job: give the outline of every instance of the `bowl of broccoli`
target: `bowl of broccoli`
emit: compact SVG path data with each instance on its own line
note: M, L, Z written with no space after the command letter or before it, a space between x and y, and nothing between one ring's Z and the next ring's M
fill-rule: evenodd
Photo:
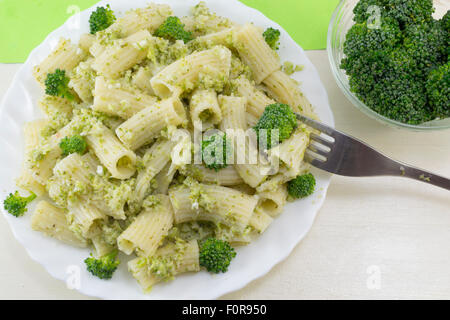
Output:
M328 29L327 50L332 71L338 85L349 100L360 110L369 116L392 127L412 129L412 131L450 129L450 12L448 2L439 0L342 0L334 12Z

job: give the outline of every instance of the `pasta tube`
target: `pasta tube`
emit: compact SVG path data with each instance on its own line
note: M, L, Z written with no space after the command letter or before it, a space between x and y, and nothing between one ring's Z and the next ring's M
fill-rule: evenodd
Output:
M87 241L76 235L69 227L64 211L52 205L48 202L43 200L38 203L34 212L31 218L31 226L33 230L42 232L46 235L57 239L70 245L78 247L87 247Z
M112 131L102 124L98 122L93 129L89 133L86 137L89 146L92 148L102 164L106 167L113 177L119 179L126 179L131 177L135 172L136 157L135 153L124 146L122 144L117 138Z
M315 113L311 104L298 87L298 83L287 75L284 71L278 70L265 79L263 83L267 88L270 94L271 95L281 102L289 105L295 112L299 112L307 116L312 118L317 119L317 115Z
M257 204L256 198L227 187L195 183L189 187L184 185L169 189L169 196L173 206L175 223L179 223L196 220L202 220L211 221L217 224L222 223L231 227L236 227L242 230L247 226L251 216Z
M114 83L109 83L102 77L97 77L95 82L94 101L92 109L98 111L111 115L120 117L127 120L135 114L149 106L153 105L157 102L157 98L140 92L132 92L121 88L119 83L113 84Z
M96 58L92 66L99 74L111 79L116 79L120 77L122 73L140 62L146 57L147 53L146 49L152 36L147 30L143 30L131 35L125 39L116 40L114 44L105 48Z
M148 256L152 256L160 245L164 236L166 236L173 223L173 212L171 204L167 196L159 195L155 197L155 203L153 207L147 208L142 211L133 222L117 239L119 250L129 255L134 251L141 255Z
M135 150L144 145L150 142L165 128L170 125L173 126L178 126L187 120L185 110L183 105L177 97L173 97L162 101L148 107L142 110L120 125L116 130L116 135L126 146L132 150Z
M184 242L178 241L176 244L170 243L158 249L154 256L150 257L139 257L129 261L128 268L145 292L148 292L157 282L170 280L176 275L187 272L196 272L200 270L199 261L199 248L196 240L190 240L192 241Z
M222 46L215 46L213 49L197 52L180 59L166 67L154 76L151 80L151 84L156 95L162 98L166 98L187 91L192 91L203 80L206 87L213 87L218 84L211 79L218 79L222 81L229 76L231 64L231 54L230 50Z
M87 53L83 50L75 45L70 42L72 41L65 39L60 39L60 40L55 50L44 60L40 64L34 68L33 73L36 80L43 86L46 79L48 73L53 73L57 69L65 70L67 74L82 61L87 57Z
M222 113L218 103L217 95L214 90L198 90L193 93L190 103L190 110L191 120L195 127L197 123L201 123L201 127L202 131L212 128L222 120Z
M245 24L239 31L235 33L235 39L236 47L243 62L249 66L253 74L255 82L259 84L272 73L281 68L281 65L278 57L265 41L259 29L251 24Z

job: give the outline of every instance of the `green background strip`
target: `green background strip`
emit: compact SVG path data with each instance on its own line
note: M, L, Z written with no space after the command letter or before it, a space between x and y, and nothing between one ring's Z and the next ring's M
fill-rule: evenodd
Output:
M20 63L25 61L31 50L41 43L50 32L60 26L72 15L76 13L77 7L83 10L95 4L98 0L0 0L0 63ZM340 0L240 0L245 4L259 10L272 20L278 23L305 49L324 49L326 45L326 36L328 24L332 13Z

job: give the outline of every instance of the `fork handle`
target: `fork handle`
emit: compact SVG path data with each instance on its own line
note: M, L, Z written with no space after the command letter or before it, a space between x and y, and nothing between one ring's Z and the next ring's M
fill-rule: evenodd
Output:
M444 177L421 169L400 163L397 163L400 165L399 170L398 176L406 177L412 179L427 183L436 186L449 190L450 190L450 179Z

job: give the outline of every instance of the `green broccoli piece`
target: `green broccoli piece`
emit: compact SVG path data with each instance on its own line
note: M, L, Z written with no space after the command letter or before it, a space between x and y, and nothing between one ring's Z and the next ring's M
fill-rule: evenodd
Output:
M369 20L369 18L377 13L375 10L368 10L373 6L378 7L380 13L383 18L387 16L397 20L403 30L409 24L419 24L431 21L434 10L432 0L360 0L353 10L354 16L353 20L357 23L363 23Z
M111 9L109 5L105 6L107 7L97 7L97 9L91 13L90 20L89 18L90 30L90 34L94 34L100 31L104 30L114 23L116 20L114 13Z
M310 173L299 175L294 179L288 182L288 187L287 185L288 192L291 197L295 199L303 198L313 194L316 184L315 177Z
M443 29L446 30L449 34L450 32L450 10L448 10L444 16L443 16L441 20L440 19Z
M118 266L120 263L120 261L115 259L118 253L118 250L115 250L110 253L98 259L94 258L92 255L84 260L88 271L95 276L101 279L111 279Z
M447 61L447 40L448 34L443 28L442 24L433 20L432 22L419 24L420 25L410 25L405 29L404 34L405 38L404 39L403 45L409 55L416 61L419 68L423 73L425 75L432 69L439 65L440 65Z
M364 54L364 52L377 50L388 49L392 48L401 41L402 37L400 27L397 21L388 17L383 17L381 20L381 25L379 29L369 28L366 22L353 25L346 34L346 39L344 43L344 53L349 61Z
M259 141L262 135L266 135L267 149L271 148L283 141L289 138L292 133L297 126L297 120L296 116L293 112L289 105L285 104L275 103L277 104L268 105L265 109L257 124L253 128L256 132ZM274 138L273 139L276 144L272 144L272 138L273 130L278 130L278 139Z
M14 216L17 217L23 216L26 211L27 213L27 205L37 197L33 192L29 197L24 197L20 196L19 192L17 191L16 190L14 194L10 193L6 199L4 201L4 209Z
M52 96L59 96L73 101L74 97L70 90L68 86L70 79L66 75L66 70L56 69L54 73L48 73L45 82L45 86L46 88L45 93Z
M431 71L427 80L426 84L427 96L431 106L432 106L435 111L435 115L440 118L450 117L450 62L448 62L442 66Z
M432 21L432 15L434 11L433 0L382 0L389 15L395 19L401 24L402 28L408 25L413 24L423 24L421 23Z
M199 258L200 266L205 267L209 272L214 273L227 272L229 266L231 261L236 255L236 253L234 249L228 242L214 238L208 238L202 243L199 254Z
M63 156L67 156L70 154L75 153L84 154L86 150L87 146L87 144L85 140L82 136L78 135L76 135L69 137L65 137L60 141L59 146L61 148Z
M269 27L264 31L263 36L267 44L274 50L278 50L279 48L280 43L279 41L281 33L280 32L278 29L276 29Z
M440 21L442 29L446 32L446 45L447 49L446 51L447 61L450 61L450 10L448 10L445 15L444 15Z
M159 26L159 28L155 31L154 35L159 37L174 41L177 40L183 40L185 44L190 41L194 38L191 32L184 30L185 25L181 23L180 19L176 16L172 16L167 18L163 24Z
M388 50L376 51L370 53L366 53L358 58L353 60L351 67L347 72L350 76L349 82L351 90L369 107L378 113L384 116L404 123L417 124L431 120L432 114L429 109L426 98L424 83L420 81L421 71L417 68L415 60L411 58L403 48L399 48L392 51Z
M384 9L384 5L383 0L360 0L356 5L353 10L354 16L353 20L358 23L365 23L374 12L369 11L370 6L378 6L379 9L380 7L380 12Z
M227 138L226 133L218 132L206 137L202 141L202 158L204 163L207 168L217 171L226 167L227 167L227 159L229 159L232 152L232 148L231 143Z

